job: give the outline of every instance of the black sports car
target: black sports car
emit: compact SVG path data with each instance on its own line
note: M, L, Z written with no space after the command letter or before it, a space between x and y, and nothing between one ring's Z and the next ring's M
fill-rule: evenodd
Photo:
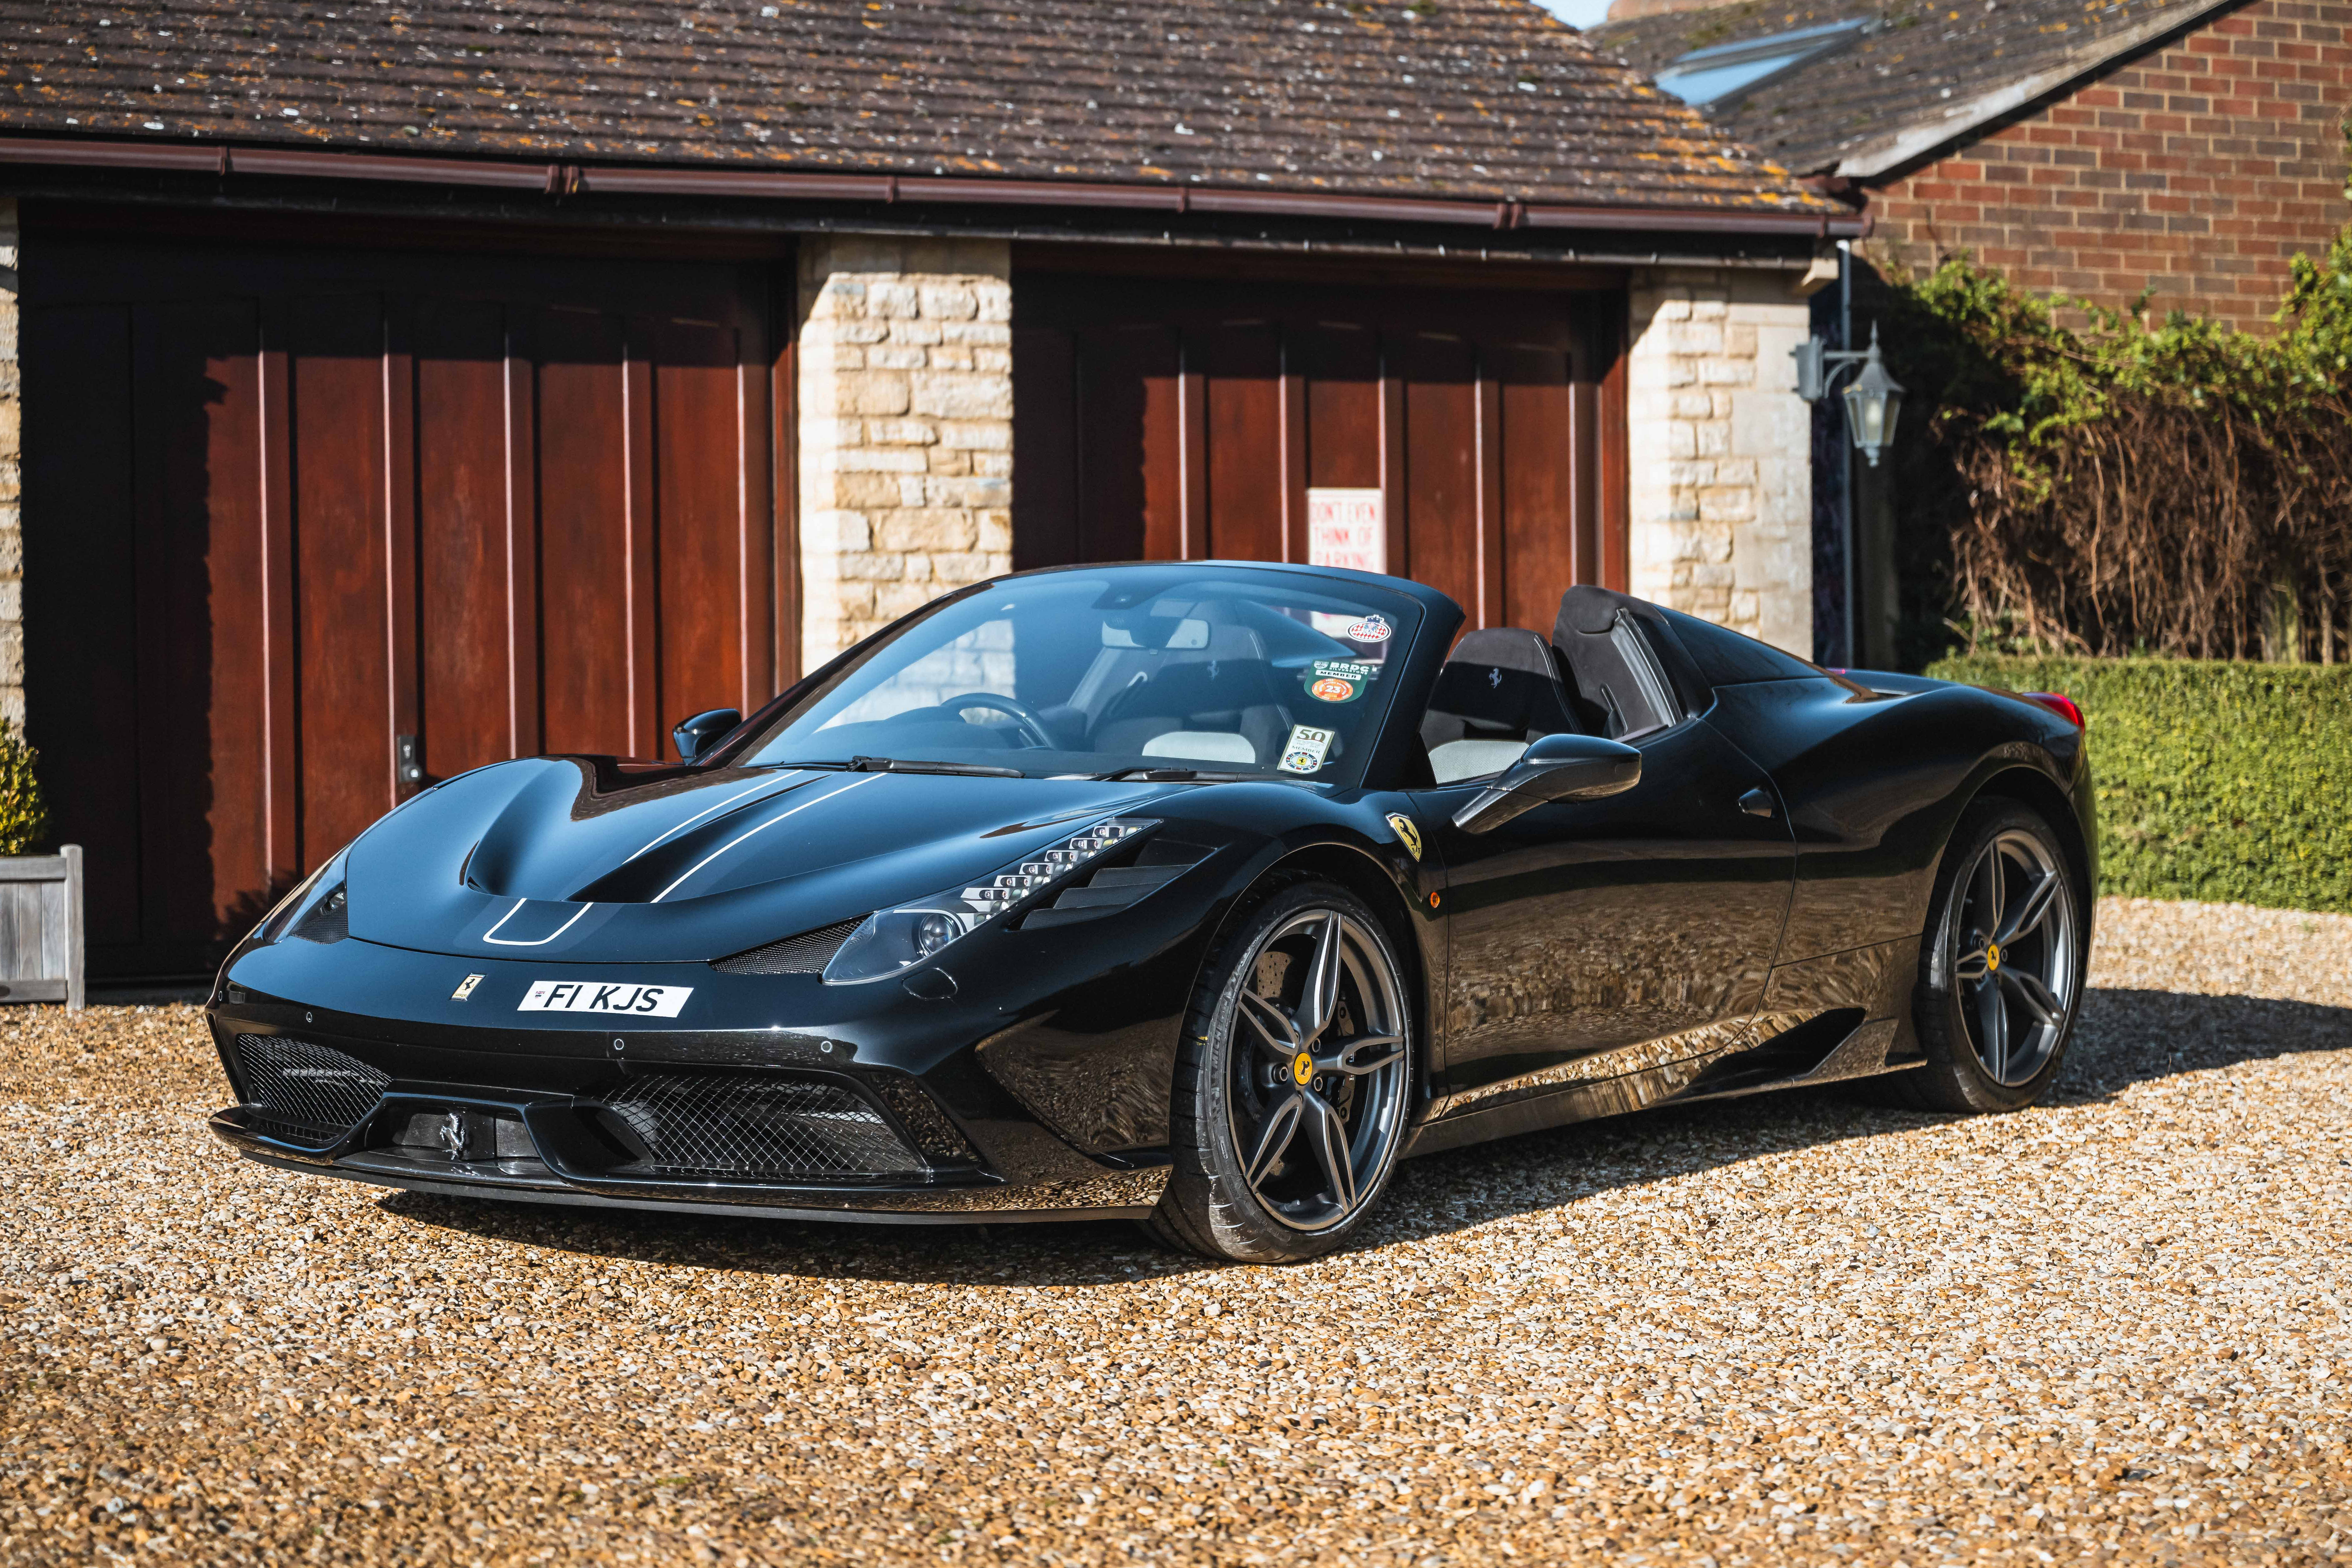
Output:
M283 901L226 963L208 1015L238 1101L211 1125L255 1160L394 1186L544 1202L905 1221L1125 1214L1213 1257L1297 1260L1339 1245L1375 1205L1402 1155L1656 1104L1872 1075L1918 1105L1992 1112L2033 1102L2055 1074L2084 982L2095 842L2081 720L2071 705L1893 675L1830 673L1706 622L1593 587L1569 591L1553 631L1474 631L1444 595L1403 580L1325 569L1192 562L1062 569L992 580L939 601L839 657L747 720L723 710L679 726L680 765L572 756L509 761L434 786L383 818Z

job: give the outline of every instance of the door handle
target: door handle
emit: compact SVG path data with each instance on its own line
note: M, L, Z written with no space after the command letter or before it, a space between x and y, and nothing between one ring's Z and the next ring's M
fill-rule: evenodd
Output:
M1741 810L1748 814L1768 819L1776 814L1773 798L1768 790L1759 788L1751 789L1741 796L1738 802Z

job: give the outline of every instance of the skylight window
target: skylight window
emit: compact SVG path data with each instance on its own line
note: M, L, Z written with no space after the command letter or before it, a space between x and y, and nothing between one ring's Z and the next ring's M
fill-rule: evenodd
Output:
M1843 47L1870 27L1870 20L1860 18L1697 49L1676 58L1655 77L1657 87L1696 107L1705 107Z

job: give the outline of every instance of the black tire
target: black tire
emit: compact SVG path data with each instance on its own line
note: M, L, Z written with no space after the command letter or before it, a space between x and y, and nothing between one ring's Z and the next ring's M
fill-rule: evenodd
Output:
M1915 1021L1927 1064L1874 1081L1887 1100L1918 1109L1956 1113L1996 1113L2030 1107L2045 1094L2063 1066L2087 976L2089 925L2085 892L2063 844L2040 812L2013 800L1992 797L1971 804L1954 831L1935 883L1915 996ZM1993 880L1988 904L1988 861Z
M1170 1245L1223 1261L1297 1263L1342 1246L1378 1204L1402 1149L1418 1081L1418 1042L1412 999L1387 927L1360 899L1338 884L1318 879L1285 879L1261 888L1229 922L1204 967L1184 1027L1171 1111L1173 1171L1150 1228ZM1316 976L1329 973L1328 998L1318 1006L1307 991Z

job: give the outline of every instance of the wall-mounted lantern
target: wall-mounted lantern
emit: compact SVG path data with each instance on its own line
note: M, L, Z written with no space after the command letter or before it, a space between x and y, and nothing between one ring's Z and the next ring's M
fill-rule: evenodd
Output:
M1859 364L1861 371L1843 391L1849 430L1855 447L1874 468L1892 442L1905 391L1885 370L1874 322L1869 348L1861 351L1830 350L1820 339L1809 339L1791 350L1798 362L1798 393L1808 403L1825 396L1840 371Z

